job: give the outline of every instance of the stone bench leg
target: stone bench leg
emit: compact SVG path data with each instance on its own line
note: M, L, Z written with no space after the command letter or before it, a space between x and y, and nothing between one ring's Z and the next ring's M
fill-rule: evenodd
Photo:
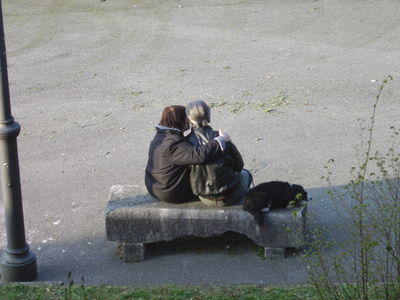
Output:
M266 260L282 259L285 258L285 254L286 250L285 248L278 248L268 247L264 247L264 256Z
M124 262L139 262L144 260L145 245L142 243L128 243L124 242L123 244L122 242L122 257Z

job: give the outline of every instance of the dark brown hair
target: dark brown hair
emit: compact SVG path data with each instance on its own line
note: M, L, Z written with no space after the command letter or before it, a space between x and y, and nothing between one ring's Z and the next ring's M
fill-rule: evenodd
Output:
M186 128L186 116L185 107L180 105L175 105L171 106L168 106L164 108L161 119L159 123L160 125L168 127L176 128L180 130L185 130Z

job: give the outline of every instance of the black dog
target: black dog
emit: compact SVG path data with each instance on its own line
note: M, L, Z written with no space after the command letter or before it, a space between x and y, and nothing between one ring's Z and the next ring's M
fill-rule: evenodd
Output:
M245 199L243 209L253 214L256 222L260 225L263 223L263 210L268 210L278 208L286 208L290 204L298 205L302 201L308 201L307 193L301 185L292 184L292 185L286 182L276 181L269 182L262 183L249 190L245 196Z

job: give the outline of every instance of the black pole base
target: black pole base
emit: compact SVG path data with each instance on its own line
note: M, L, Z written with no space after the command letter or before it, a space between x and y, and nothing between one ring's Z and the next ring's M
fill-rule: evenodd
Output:
M22 254L13 254L6 251L0 258L0 283L16 282L20 282L33 281L37 278L36 256L29 249Z

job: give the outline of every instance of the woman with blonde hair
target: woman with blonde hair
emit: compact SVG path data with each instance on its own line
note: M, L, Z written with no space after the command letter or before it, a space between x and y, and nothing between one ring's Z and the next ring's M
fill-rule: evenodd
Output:
M244 164L241 154L232 142L226 142L226 148L222 156L218 156L206 163L201 165L191 165L190 181L193 194L199 197L200 201L209 206L221 206L238 204L243 200L245 193L249 190L252 180L252 176L249 171L243 168ZM194 145L206 145L211 141L219 136L218 131L214 131L209 125L211 118L211 114L210 107L203 101L200 100L189 103L186 107L186 114L192 125L192 132L188 137L190 142Z

